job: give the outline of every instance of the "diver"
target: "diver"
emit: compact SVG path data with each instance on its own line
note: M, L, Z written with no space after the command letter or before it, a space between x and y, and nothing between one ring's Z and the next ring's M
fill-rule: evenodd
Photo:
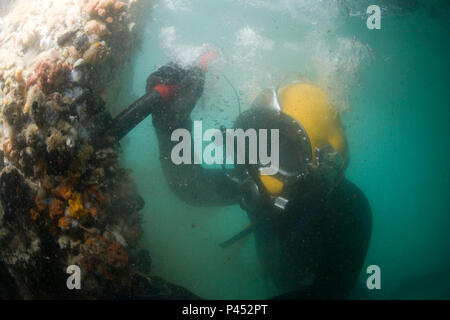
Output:
M272 176L260 174L262 164L235 164L233 168L207 169L200 165L174 164L171 160L171 150L177 142L171 141L171 134L176 129L183 128L192 131L191 112L202 94L205 80L206 60L195 66L184 69L173 62L163 66L147 78L147 94L126 110L113 121L112 129L118 140L151 112L159 143L160 159L165 176L172 191L187 204L198 206L222 206L238 204L247 212L250 222L249 227L221 245L225 248L251 233L255 236L258 256L264 269L283 294L274 299L343 299L347 297L355 284L364 262L370 239L372 226L371 210L368 201L359 188L344 177L349 157L348 146L339 117L327 101L326 94L319 87L306 83L296 83L280 88L270 88L263 90L248 110L240 114L235 122L235 128L248 129L279 129L279 172Z

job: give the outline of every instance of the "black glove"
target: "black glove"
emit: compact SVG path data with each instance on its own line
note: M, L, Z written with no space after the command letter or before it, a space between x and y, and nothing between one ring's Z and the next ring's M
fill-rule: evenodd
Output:
M205 79L203 70L199 67L193 67L184 69L173 63L171 63L160 68L148 77L146 89L148 92L159 85L169 86L174 93L168 97L164 97L161 108L157 110L153 113L153 122L155 126L162 127L166 127L171 130L183 125L194 108L203 91Z

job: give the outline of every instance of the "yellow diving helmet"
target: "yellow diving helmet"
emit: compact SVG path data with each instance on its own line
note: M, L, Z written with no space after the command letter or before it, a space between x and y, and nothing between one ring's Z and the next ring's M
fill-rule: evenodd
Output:
M273 201L275 207L284 210L291 199L298 195L298 183L304 181L314 173L318 173L328 178L324 179L316 179L315 181L325 181L333 187L343 175L348 159L348 147L339 116L328 101L326 93L319 87L306 83L296 83L278 89L270 88L263 90L253 103L251 108L239 116L236 122L236 127L244 129L252 128L279 129L279 169L276 175L262 175L261 166L249 165L245 167L244 171L248 178L243 184L243 197L249 197L253 203L260 197L261 192L265 192Z

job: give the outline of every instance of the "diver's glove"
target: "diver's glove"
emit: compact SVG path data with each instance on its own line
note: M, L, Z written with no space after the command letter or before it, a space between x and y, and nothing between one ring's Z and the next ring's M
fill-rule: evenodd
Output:
M170 63L162 67L148 77L146 89L148 93L151 89L159 92L162 98L162 103L160 108L153 113L153 122L156 127L171 130L175 129L181 126L185 123L195 106L197 101L202 94L205 80L204 72L201 68L196 66L185 69L174 63Z

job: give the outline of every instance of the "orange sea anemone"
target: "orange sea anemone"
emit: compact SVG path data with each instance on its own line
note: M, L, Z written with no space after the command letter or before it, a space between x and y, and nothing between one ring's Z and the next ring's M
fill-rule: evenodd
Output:
M66 200L69 200L72 196L73 192L70 185L67 181L63 181L65 182L60 183L56 189L52 189L52 194L56 196L60 197Z
M62 229L67 229L71 226L72 220L70 217L64 216L65 217L61 217L58 221L58 226Z
M39 213L35 210L33 209L34 208L30 209L30 219L34 221L35 220L39 217Z
M107 263L115 267L121 268L125 266L128 262L128 257L124 250L123 249L121 244L117 242L112 242L108 245L107 250Z
M66 207L65 203L61 200L57 199L52 199L49 209L50 213L50 218L53 219L58 216L62 216L64 213Z
M103 205L105 201L105 197L101 191L100 190L98 186L94 185L85 190L85 193L88 198L88 199L95 200L99 203L97 204Z
M87 214L87 209L86 211L83 205L83 202L81 193L74 193L71 199L68 200L69 206L69 214L72 218L76 218L79 219L81 215L82 216L86 214Z
M41 201L40 197L37 194L35 197L35 203L37 210L41 212L45 210L46 210L47 206L47 204Z

